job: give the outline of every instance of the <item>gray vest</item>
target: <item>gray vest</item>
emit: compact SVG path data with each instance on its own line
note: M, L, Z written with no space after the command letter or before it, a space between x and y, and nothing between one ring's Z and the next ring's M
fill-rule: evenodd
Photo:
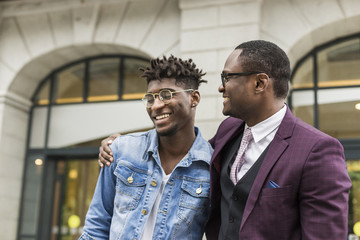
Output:
M221 226L219 236L219 240L238 239L239 231L247 199L253 183L256 177L268 149L267 147L259 158L243 177L238 182L235 187L230 178L230 170L236 156L242 138L242 134L228 143L223 150L224 151L221 172L220 182L222 195L221 202Z

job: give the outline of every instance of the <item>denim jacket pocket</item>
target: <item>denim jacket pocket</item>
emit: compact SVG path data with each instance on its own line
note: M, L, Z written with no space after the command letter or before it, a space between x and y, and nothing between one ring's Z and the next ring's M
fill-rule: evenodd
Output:
M178 213L178 217L184 221L189 225L193 222L195 216L206 219L207 217L209 206L210 183L207 181L204 182L199 180L194 180L184 179L181 186L181 195L179 205ZM196 219L199 220L201 219Z
M134 210L137 206L146 186L148 176L147 171L139 169L129 164L124 165L120 163L115 169L114 174L117 178L116 183L116 189L117 193L115 197L115 206L117 210L121 212Z

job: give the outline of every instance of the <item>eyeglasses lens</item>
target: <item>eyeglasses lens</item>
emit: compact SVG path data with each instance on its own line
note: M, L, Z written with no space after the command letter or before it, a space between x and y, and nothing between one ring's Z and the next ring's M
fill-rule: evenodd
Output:
M171 100L172 96L172 94L170 90L162 90L163 91L160 91L159 95L161 102L162 100L165 104L166 103Z
M147 94L143 97L143 101L148 108L149 108L154 104L156 95L158 95L160 100L164 103L166 104L169 103L172 98L172 92L169 90L163 90L158 93L153 94L149 93Z

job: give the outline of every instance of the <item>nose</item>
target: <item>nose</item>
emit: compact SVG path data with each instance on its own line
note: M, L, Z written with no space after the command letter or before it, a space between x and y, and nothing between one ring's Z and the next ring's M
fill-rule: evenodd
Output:
M159 99L159 97L155 97L154 102L154 103L151 107L151 109L155 110L160 108L164 106L165 105L164 102Z
M223 84L220 84L219 88L218 86L218 90L221 94L222 93L225 91L224 85L223 87Z

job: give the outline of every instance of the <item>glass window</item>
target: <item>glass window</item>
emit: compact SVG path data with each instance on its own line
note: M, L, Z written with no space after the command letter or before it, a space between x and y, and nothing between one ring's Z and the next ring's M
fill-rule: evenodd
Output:
M329 89L319 90L318 94L319 108L318 106L319 116L319 129L324 132L336 138L343 139L360 138L360 111L356 109L356 104L360 103L360 87L358 88L347 88Z
M46 137L47 123L48 111L48 107L37 107L39 108L34 108L32 116L31 126L30 147L33 148L43 148L45 147Z
M50 79L46 79L43 83L39 90L38 94L35 96L34 100L34 104L37 105L48 105L49 103L50 84Z
M149 61L143 58L121 56L111 56L97 57L94 59L86 59L81 63L77 63L55 72L51 78L44 80L41 86L34 96L34 105L49 105L49 95L51 95L53 105L54 104L79 103L85 102L83 97L86 97L86 102L94 102L107 101L124 100L141 99L145 92L147 87L146 80L139 77L140 72L138 68L149 66ZM54 90L51 94L50 89Z
M56 160L56 169L54 175L57 176L55 181L54 190L51 233L51 239L74 240L79 238L82 232L87 211L91 202L99 174L99 167L96 159L88 159L84 160L74 159L70 160Z
M298 68L294 75L292 79L292 87L293 89L306 88L313 88L314 86L313 71L313 59L312 57L308 57L301 65L302 66Z
M129 59L125 59L124 66L124 79L123 84L122 99L126 100L131 99L141 99L145 93L147 89L146 79L139 77L140 73L139 68L149 66L149 62L139 59L135 59L127 58Z
M354 239L359 239L357 235L352 234L354 223L360 223L360 152L353 149L360 149L360 61L360 34L341 41L337 40L325 46L321 46L313 50L312 54L302 60L292 79L293 87L291 93L292 110L295 115L308 123L312 122L322 131L336 138L340 139L344 147L346 156L351 155L354 160L347 159L348 170L352 181L352 188L350 192L349 207L349 232ZM312 69L312 61L316 58L316 69ZM311 77L316 72L315 79ZM307 82L310 78L313 83ZM307 90L308 87L313 89Z
M317 54L318 68L318 87L332 87L343 86L360 85L360 39L358 38L356 39L348 40L329 47L321 51Z
M292 94L292 111L294 115L300 118L305 122L313 126L314 126L314 91L312 90L308 90L306 91L297 91Z
M54 80L55 87L54 98L54 102L58 104L65 103L83 102L83 96L85 68L85 64L82 63L71 66L55 75L55 82Z
M120 62L120 58L106 58L104 59L99 59L90 61L89 68L89 91L87 100L91 102L94 101L105 101L118 100L118 91Z
M360 222L360 159L356 160L348 160L347 163L347 167L352 183L352 187L350 191L349 202L349 223L348 221L349 228L349 232L353 232L353 227L355 223Z
M20 229L22 235L28 235L33 237L37 232L38 223L39 219L39 215L41 198L41 184L43 171L44 157L38 155L34 155L27 158L28 163L26 167L25 182L23 200L22 213L20 221L21 223L21 231Z

